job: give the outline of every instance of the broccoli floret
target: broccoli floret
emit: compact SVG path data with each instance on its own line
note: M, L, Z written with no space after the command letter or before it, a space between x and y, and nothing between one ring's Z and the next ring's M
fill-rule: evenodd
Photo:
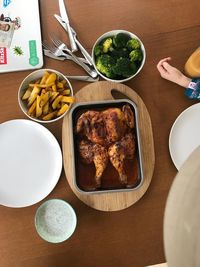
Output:
M129 55L130 59L132 62L137 61L142 61L143 57L142 51L139 49L135 49L137 50L132 50Z
M121 48L119 49L113 49L110 54L115 60L116 60L122 57L127 58L129 58L129 53L130 53L127 48Z
M127 43L127 47L129 50L133 50L138 49L141 47L140 41L134 38L130 39Z
M100 55L97 59L96 62L96 66L97 68L101 73L105 75L109 78L114 78L115 75L114 74L112 70L113 65L114 67L115 61L115 60L107 54L102 54L104 55Z
M110 52L111 52L116 49L112 46L110 46L109 51Z
M102 54L103 48L101 45L96 45L94 49L94 53L96 57Z
M127 42L131 39L130 38L127 34L123 33L119 33L113 37L113 44L114 44L116 48L121 48L126 47Z
M137 69L135 63L130 61L129 59L125 58L121 58L119 59L118 59L115 65L112 69L115 74L119 76L125 77L125 78L129 77L135 73Z
M112 38L108 38L103 42L102 46L103 48L103 52L106 53L107 53L111 47L112 50L111 46L112 48L112 42L113 44Z

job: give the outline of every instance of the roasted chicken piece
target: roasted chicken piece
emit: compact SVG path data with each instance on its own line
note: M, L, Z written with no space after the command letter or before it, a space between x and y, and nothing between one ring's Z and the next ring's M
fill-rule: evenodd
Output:
M81 140L78 147L79 151L79 153L83 162L87 164L91 164L93 161L94 156L93 149L93 144L90 142L86 140Z
M87 140L81 140L81 141L79 144L79 149L80 155L83 161L84 162L88 164L94 162L94 163L96 170L95 179L96 183L96 187L99 188L101 185L101 177L107 165L108 161L108 154L106 148L98 144L94 144Z
M76 128L76 132L85 136L93 143L99 144L107 147L112 143L117 141L121 139L125 134L127 132L134 127L134 118L133 113L129 105L125 104L122 109L118 108L109 108L103 111L88 111L82 114L79 118L77 122Z
M108 109L107 109L101 113L104 121L105 123L106 134L105 145L108 145L122 138L127 130L127 125L125 119L125 117L121 109L117 108L110 108Z
M129 128L133 129L135 125L134 116L132 111L129 105L127 104L122 107L122 111L124 115L124 120L125 118L126 124L127 124Z
M76 132L81 135L86 136L92 143L96 143L102 145L104 144L104 141L106 137L106 133L105 124L102 116L100 112L96 111L88 111L84 113L79 117L79 118L76 125Z
M119 174L119 178L121 183L126 185L127 183L127 175L125 171L125 159L133 159L135 152L135 142L134 137L132 133L128 133L119 141L118 141L113 144L108 148L108 152L109 158L112 164Z

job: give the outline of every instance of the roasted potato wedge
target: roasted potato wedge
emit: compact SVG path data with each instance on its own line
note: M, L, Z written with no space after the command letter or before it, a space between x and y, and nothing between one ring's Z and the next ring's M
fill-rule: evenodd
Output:
M56 115L57 113L57 111L52 111L54 112L49 113L43 117L43 121L44 119L45 121L53 119Z
M55 99L52 104L52 108L55 110L62 99L64 97L62 95L58 95Z
M41 100L41 96L37 95L36 104L36 118L40 117L42 113Z
M75 100L74 97L68 96L62 96L62 100L60 101L67 103L74 103Z
M36 85L33 87L33 89L28 99L28 106L32 106L31 105L35 100L36 99L38 94L39 94L41 89Z
M57 115L57 116L61 116L63 114L69 109L69 105L68 104L65 104L58 110Z
M49 86L52 84L54 84L57 79L57 75L55 73L51 73L48 77L45 83L48 87Z
M36 100L35 100L28 110L28 114L31 116L34 116L36 107Z
M22 98L22 100L25 100L29 98L31 94L32 90L33 89L29 87L25 92Z

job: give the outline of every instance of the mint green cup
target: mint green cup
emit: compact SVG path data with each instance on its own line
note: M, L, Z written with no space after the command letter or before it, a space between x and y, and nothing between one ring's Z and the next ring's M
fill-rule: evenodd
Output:
M59 243L69 239L74 232L77 224L77 218L74 209L66 201L59 199L52 199L46 201L41 205L39 207L36 212L35 217L35 227L37 232L42 239L51 243Z

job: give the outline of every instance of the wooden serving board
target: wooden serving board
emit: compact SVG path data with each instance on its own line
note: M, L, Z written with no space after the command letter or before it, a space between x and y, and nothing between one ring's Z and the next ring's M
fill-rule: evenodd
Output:
M87 102L107 100L113 100L111 93L111 89L116 89L125 94L134 101L138 109L139 124L141 147L143 168L144 180L142 186L136 190L127 192L114 192L110 193L88 194L82 194L76 189L73 183L73 172L71 144L72 140L71 140L69 115L65 116L63 121L62 136L62 143L64 166L65 173L70 186L73 191L79 199L89 206L95 209L105 211L115 211L124 209L130 206L139 200L145 193L148 188L152 178L155 162L155 158L153 137L151 121L148 111L144 103L138 94L131 88L123 84L114 83L105 81L101 81L86 86L79 91L75 96L77 102Z

